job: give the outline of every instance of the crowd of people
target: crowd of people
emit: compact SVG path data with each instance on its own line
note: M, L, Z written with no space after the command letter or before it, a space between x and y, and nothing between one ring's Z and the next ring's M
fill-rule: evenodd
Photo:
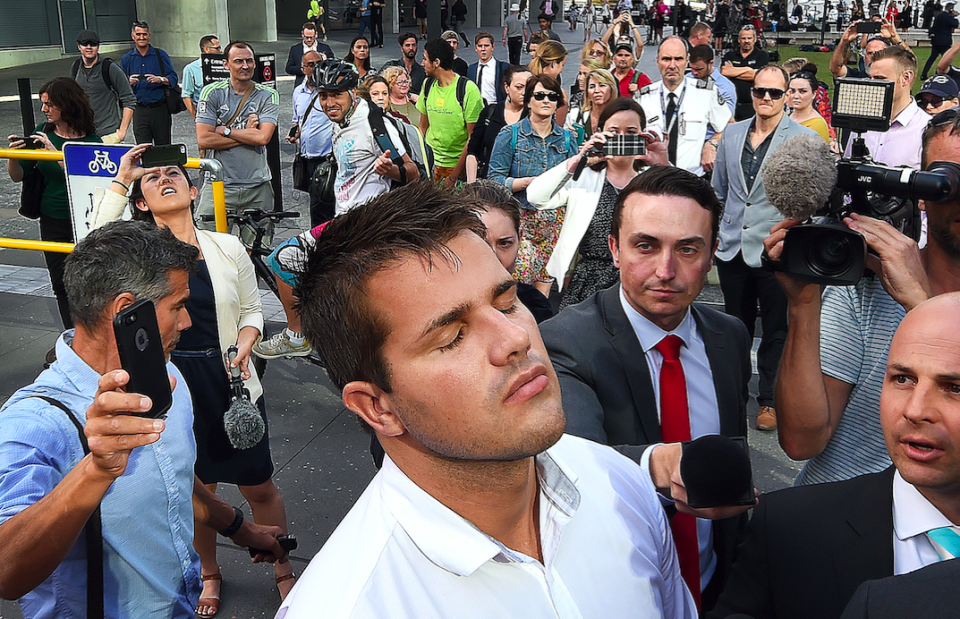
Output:
M253 267L241 239L211 231L212 184L195 187L183 166L142 167L147 148L171 141L166 89L180 82L166 53L152 46L147 23L133 24L134 49L117 65L99 57L96 32L81 31L73 76L54 79L39 90L46 120L32 137L50 151L69 140L122 141L131 127L137 139L93 211L92 230L68 256L46 255L65 331L49 356L50 368L0 408L0 596L19 600L26 617L92 616L91 601L107 616L213 617L221 606L217 532L273 564L282 618L413 616L619 616L793 618L883 618L873 600L922 592L923 617L953 616L960 554L960 278L960 111L952 40L916 98L917 59L890 18L872 38L847 28L830 60L832 78L865 76L892 83L891 129L855 138L833 127L828 90L807 58L772 65L751 23L737 29L737 47L719 56L717 29L694 20L678 34L643 39L624 0L601 38L584 40L575 82L564 89L562 73L570 54L551 27L562 11L555 0L540 3L540 31L531 33L514 4L500 40L511 61L498 60L495 34L474 35L475 64L457 58L466 6L451 3L452 29L422 44L423 32L399 35L400 58L376 66L370 52L384 40L371 16L381 3L363 1L360 31L340 60L308 21L285 63L295 82L288 142L295 144L310 198L310 229L278 244L270 258L288 324L267 337ZM298 580L281 543L287 527L283 498L273 482L266 398L252 360L313 354L368 433L378 474ZM842 221L869 245L868 274L852 287L812 285L778 269L788 231L802 222L785 217L767 194L766 164L779 149L799 140L833 161L866 148L879 165L953 170L952 191L943 202L923 201L924 231L912 239L887 222L851 212ZM273 192L265 148L279 125L279 93L255 82L253 46L234 40L222 48L230 78L203 86L195 64L184 69L182 96L196 124L197 146L223 166L227 208L272 208ZM754 331L758 320L756 428L775 432L786 455L806 462L793 488L736 501L704 502L693 486L698 470L728 466L722 461L696 462L691 447L705 437L747 436ZM112 325L117 314L145 298L155 305L174 401L165 419L146 419L150 399L128 392ZM7 161L12 180L42 175L41 238L72 241L63 171L58 163ZM267 430L254 447L238 448L229 439L222 413L231 407L231 371L238 373ZM215 495L218 483L236 484L252 508L254 523ZM713 266L717 268L725 311L696 301ZM657 77L636 68L644 47L656 44ZM217 36L200 38L201 53L221 50ZM852 44L864 50L856 65L848 63Z

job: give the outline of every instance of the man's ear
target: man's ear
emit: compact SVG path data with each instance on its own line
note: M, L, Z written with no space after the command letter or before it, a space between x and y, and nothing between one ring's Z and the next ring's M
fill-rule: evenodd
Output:
M119 312L136 302L136 299L132 293L125 292L118 295L114 299L107 307L107 309L110 313L109 317L111 321Z
M401 420L393 411L394 406L390 395L373 383L365 381L353 381L344 386L342 396L343 401L347 408L352 411L373 428L378 435L394 437L402 435L406 430Z
M611 254L616 268L618 269L620 268L619 259L619 251L617 239L613 234L608 235L608 244L609 250Z

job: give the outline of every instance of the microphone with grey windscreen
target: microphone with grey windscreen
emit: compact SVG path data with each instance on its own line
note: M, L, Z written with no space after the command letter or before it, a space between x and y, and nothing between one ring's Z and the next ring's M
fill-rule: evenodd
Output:
M224 426L229 440L233 447L240 450L252 448L261 441L265 433L265 424L258 408L249 400L249 392L244 386L240 366L234 367L229 366L237 357L238 351L237 346L230 346L227 353L228 365L230 372L231 402L229 408L224 414Z

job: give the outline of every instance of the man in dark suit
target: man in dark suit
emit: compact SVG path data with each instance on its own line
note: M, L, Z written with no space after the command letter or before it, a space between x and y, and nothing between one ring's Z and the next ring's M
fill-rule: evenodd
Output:
M960 397L956 396L960 361L960 293L944 293L920 304L903 318L890 347L878 415L893 468L839 482L790 488L760 497L726 587L708 619L720 619L737 613L773 619L837 619L857 589L865 581L913 572L950 556L940 535L951 535L949 528L960 522ZM894 613L896 617L918 616L914 597L910 598L909 615ZM781 253L768 243L773 260Z
M485 104L495 104L505 99L505 92L502 74L509 65L505 62L497 60L494 56L495 43L493 35L485 31L481 31L475 37L475 47L479 60L468 67L467 72L467 78L477 84Z
M960 605L960 589L957 585L960 580L960 560L950 560L928 566L909 574L865 582L860 586L840 619L906 619L912 617L927 619L956 619Z
M624 187L614 207L610 246L622 283L600 292L540 325L544 340L559 375L568 433L610 445L650 470L655 486L675 498L678 510L700 516L724 518L716 521L697 520L692 557L694 574L687 581L695 595L702 594L702 608L712 607L735 553L737 530L745 524L741 508L724 508L711 513L696 513L684 503L685 492L679 477L680 439L664 442L660 411L664 356L659 351L660 344L674 336L683 340L679 357L686 383L688 439L708 434L746 436L746 405L751 374L749 337L739 320L694 302L704 283L716 248L721 206L708 182L684 170L670 167L653 167Z
M285 68L286 74L295 76L295 88L306 78L302 68L302 57L308 51L315 51L321 55L321 60L336 58L331 47L317 39L317 25L308 21L302 27L302 43L296 44L290 48Z

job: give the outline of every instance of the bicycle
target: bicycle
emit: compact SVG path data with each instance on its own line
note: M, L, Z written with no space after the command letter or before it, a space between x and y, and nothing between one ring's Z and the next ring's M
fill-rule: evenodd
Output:
M262 222L270 221L275 224L284 219L299 218L301 213L290 211L263 211L262 209L250 208L237 213L227 213L227 221L231 228L235 224L242 229L252 230L254 234L253 240L247 247L258 281L264 283L279 301L280 299L279 289L273 272L264 260L273 252L272 248L264 245L263 240L267 233L267 229ZM266 370L268 360L251 353L251 362L257 371L258 376L262 378ZM322 368L322 363L314 348L310 354L302 358ZM200 220L205 221L214 221L214 215L201 215Z

